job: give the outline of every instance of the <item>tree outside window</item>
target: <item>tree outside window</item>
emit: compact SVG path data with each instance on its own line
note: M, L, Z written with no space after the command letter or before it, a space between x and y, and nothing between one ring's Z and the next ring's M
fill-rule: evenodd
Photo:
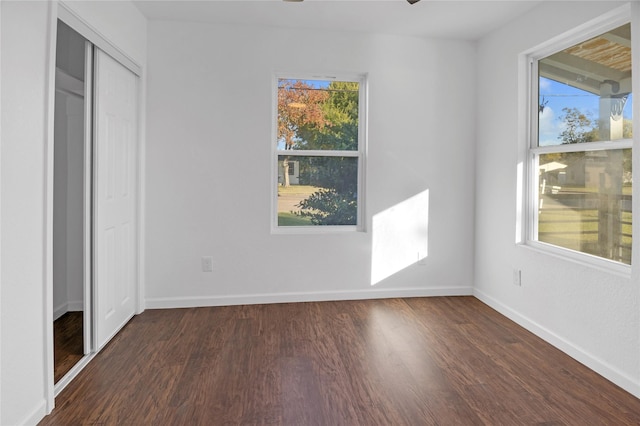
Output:
M278 175L277 182L277 227L302 226L355 226L359 224L359 206L362 160L361 124L360 113L362 97L362 79L350 80L322 80L279 78L277 100L277 127L276 154ZM296 172L292 172L295 164Z

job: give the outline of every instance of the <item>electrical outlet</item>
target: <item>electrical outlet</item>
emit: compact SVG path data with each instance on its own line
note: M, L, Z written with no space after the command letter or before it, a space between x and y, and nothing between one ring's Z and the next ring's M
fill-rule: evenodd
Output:
M213 270L213 260L212 256L203 256L201 260L202 267L202 271L205 272L212 272Z
M515 269L513 271L513 284L517 286L521 286L522 285L521 276L521 270Z

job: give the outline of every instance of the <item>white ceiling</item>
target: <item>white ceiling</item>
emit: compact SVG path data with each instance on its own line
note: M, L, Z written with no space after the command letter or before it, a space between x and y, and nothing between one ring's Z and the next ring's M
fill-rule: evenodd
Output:
M422 37L474 40L483 36L529 10L542 1L514 0L489 1L479 0L424 0L412 5L403 0L309 0L299 3L276 0L137 0L133 2L149 20L169 20L293 28L299 28L336 31L350 31L406 35Z

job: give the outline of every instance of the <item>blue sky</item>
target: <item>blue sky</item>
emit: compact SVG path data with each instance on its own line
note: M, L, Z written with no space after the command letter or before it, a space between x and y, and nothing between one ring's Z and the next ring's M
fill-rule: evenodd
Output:
M279 82L289 81L292 82L301 81L310 86L316 88L327 88L331 82L332 81L326 80L309 80L301 79L303 80L293 79L279 79Z
M539 84L540 102L544 99L547 103L542 114L539 115L539 146L558 145L561 141L558 136L564 129L564 124L560 118L563 114L562 109L566 107L570 108L574 107L589 115L592 119L597 120L599 113L599 97L593 94L565 84L563 84L540 76ZM625 118L632 118L632 96L630 95L625 106L623 114Z

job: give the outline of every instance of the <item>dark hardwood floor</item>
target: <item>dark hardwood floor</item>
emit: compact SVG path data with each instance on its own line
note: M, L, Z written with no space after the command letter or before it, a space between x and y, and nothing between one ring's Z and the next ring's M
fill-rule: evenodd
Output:
M262 305L164 310L149 310L134 318L56 399L56 409L40 425L381 425L640 425L640 401L470 296L426 298Z
M84 355L83 340L83 312L68 312L63 315L54 322L54 382L58 382Z

